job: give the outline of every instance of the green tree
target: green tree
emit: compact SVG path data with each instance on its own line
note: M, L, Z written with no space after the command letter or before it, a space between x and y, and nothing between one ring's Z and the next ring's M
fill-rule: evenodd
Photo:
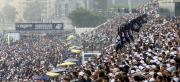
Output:
M9 5L6 5L3 9L5 18L10 21L15 22L16 15L19 13L15 10L15 8Z
M26 19L30 18L40 18L41 16L42 10L41 9L41 5L39 1L37 0L36 1L29 3L25 10L23 15L24 19L28 20Z
M21 23L24 21L22 19L18 19L18 22Z
M106 21L106 16L105 18L102 14L88 10L82 8L78 8L78 9L71 12L68 17L71 19L72 23L73 26L82 27L94 27Z

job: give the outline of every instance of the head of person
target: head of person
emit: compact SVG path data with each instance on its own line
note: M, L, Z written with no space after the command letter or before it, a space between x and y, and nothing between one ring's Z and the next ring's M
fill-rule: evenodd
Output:
M85 70L85 72L84 70L85 76L90 77L91 76L91 72L89 70Z
M156 82L163 82L163 76L159 76L159 74L156 78Z
M101 77L105 76L105 75L104 71L100 71L98 76Z
M177 76L178 76L178 71L172 71L171 76L174 76L172 77Z
M64 78L64 82L70 82L70 79L66 78Z
M80 79L82 79L84 75L84 72L79 72L78 77Z
M78 78L78 73L76 72L72 72L72 78Z

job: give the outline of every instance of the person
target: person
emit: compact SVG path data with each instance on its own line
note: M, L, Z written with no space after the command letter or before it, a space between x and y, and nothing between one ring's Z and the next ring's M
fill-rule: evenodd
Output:
M85 77L86 81L87 82L92 82L90 78L91 74L92 73L88 70L83 71L85 72L85 75L86 79Z
M78 76L79 80L78 82L86 82L86 79L84 77L84 73L83 72L79 72Z
M62 25L61 24L57 24L56 27L56 29L61 29Z
M73 78L72 82L78 82L79 78L78 80L78 73L76 72L72 72L72 80Z
M64 81L66 82L70 82L70 79L68 78L64 78Z

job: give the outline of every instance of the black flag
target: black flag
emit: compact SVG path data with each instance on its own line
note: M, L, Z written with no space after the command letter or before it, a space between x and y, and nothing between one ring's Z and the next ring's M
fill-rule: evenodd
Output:
M119 27L118 28L117 32L118 31L116 38L116 52L120 49L122 49L122 43L120 35L121 37L120 33L121 34Z
M125 30L124 31L126 37L125 37L127 42L130 43L130 39L129 32L129 26L128 25L130 24L126 23L124 27Z
M133 31L138 32L139 32L141 25L139 21L139 19L135 18L137 19L133 19L132 23Z
M122 42L121 40L123 46L126 42L125 31L125 30L123 26L120 28L121 36L120 35Z

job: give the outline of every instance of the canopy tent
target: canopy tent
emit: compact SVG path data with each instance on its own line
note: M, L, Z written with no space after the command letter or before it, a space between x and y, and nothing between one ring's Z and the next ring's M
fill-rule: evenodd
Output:
M53 76L50 76L45 74L41 76L40 76L34 80L41 80L46 79L53 78Z
M71 38L67 38L66 40L70 40L74 38L75 37Z
M74 46L69 47L69 49L73 49L75 48L78 49L76 48L80 49L82 47L78 46L72 45Z
M61 66L65 66L72 65L76 65L76 63L70 62L65 62L59 65Z
M53 73L60 72L66 71L67 68L58 68L60 67L56 68L50 71L51 72L55 72Z
M53 76L58 76L59 74L59 73L47 72L46 75Z
M77 43L69 43L71 44L66 44L67 47L78 46L82 46Z
M78 42L74 40L76 39L70 39L72 40L68 40L66 44L67 45L72 44L76 44Z
M76 48L70 49L68 50L74 50L72 49L77 50L81 50L83 48L79 48L75 47Z
M62 53L62 55L72 55L77 53L71 51L67 51L67 52Z
M75 38L77 36L71 35L69 36L67 37L69 38Z
M67 41L68 42L77 42L78 41L77 38L72 38Z
M71 52L80 53L81 51L82 50L77 50L73 49L72 51L71 49Z
M68 42L65 44L66 46L71 44L71 42Z
M69 58L64 61L66 62L75 62L80 61L74 58Z
M68 36L66 40L69 40L75 38L77 37L73 35L69 35L71 36Z

